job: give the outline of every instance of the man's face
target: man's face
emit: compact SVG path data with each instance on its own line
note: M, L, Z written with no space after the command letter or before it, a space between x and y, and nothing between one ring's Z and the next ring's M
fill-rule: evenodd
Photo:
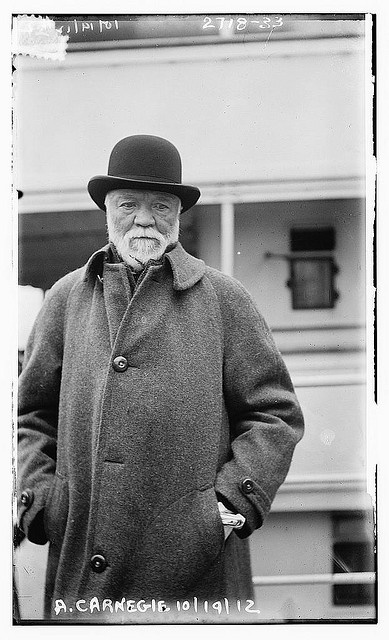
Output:
M105 200L109 240L114 243L123 260L136 270L140 270L145 263L152 259L156 260L160 258L170 244L177 242L179 231L179 218L181 206L180 200L176 195L154 191L126 189L110 191Z

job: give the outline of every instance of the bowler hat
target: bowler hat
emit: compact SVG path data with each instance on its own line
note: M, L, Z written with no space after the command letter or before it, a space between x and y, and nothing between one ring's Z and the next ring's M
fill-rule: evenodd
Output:
M134 189L159 191L173 194L180 198L182 206L182 212L186 211L196 203L200 196L200 192L198 188L181 183L182 176L181 159L178 151L172 143L160 137L148 135L133 135L120 140L113 149L110 156L108 168L108 175L100 175L92 177L88 184L88 190L90 195L99 208L105 211L105 197L108 192L117 189Z

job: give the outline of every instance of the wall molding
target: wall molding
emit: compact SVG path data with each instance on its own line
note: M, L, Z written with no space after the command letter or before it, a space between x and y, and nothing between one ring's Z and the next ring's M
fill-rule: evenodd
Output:
M293 375L293 383L296 388L330 387L341 386L364 386L366 383L366 375L362 373L330 373L326 375L307 374L305 375Z
M202 194L199 204L213 204L253 202L292 201L305 200L332 199L365 198L365 180L360 177L350 177L338 178L332 177L314 180L309 179L281 180L263 182L212 184L197 184ZM86 188L59 188L55 190L45 191L31 191L25 190L23 199L18 202L18 210L20 214L43 212L58 212L84 210L95 210L96 206L90 198Z
M365 178L356 176L348 177L325 177L317 179L283 179L268 181L230 183L211 185L199 185L202 195L200 204L210 204L222 202L264 202L326 199L365 198Z
M299 326L297 322L293 329L278 327L277 329L273 327L272 332L278 347L284 355L299 352L300 354L331 350L334 353L339 353L353 351L364 352L366 345L366 329L363 325L352 327L345 323L343 327L337 322L331 322L330 318L326 324L328 329L324 331L322 327L323 321L317 321L317 327L313 321L311 326Z
M362 474L356 474L347 473L343 474L320 474L298 475L289 475L279 491L283 493L297 490L307 492L325 489L331 491L341 491L349 489L356 490L365 490L366 486L366 477Z
M288 585L323 584L331 585L342 584L371 584L375 582L377 575L373 572L354 572L340 573L328 574L302 574L254 576L253 581L254 586L284 586Z
M343 510L368 510L373 508L374 497L369 494L367 488L367 479L363 474L313 475L303 476L289 476L279 490L272 506L272 512L296 511L320 511Z

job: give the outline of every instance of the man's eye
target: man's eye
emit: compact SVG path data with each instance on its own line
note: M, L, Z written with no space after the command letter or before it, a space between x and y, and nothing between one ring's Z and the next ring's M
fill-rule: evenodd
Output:
M168 205L167 205L163 203L156 203L154 206L160 211L164 211L169 209Z
M125 208L131 208L137 205L135 204L137 203L128 201L122 203L118 206Z

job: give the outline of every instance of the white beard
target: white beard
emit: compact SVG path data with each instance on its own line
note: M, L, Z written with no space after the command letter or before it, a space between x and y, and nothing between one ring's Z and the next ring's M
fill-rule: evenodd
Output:
M169 245L178 241L179 231L179 219L170 233L165 236L153 229L145 229L141 227L134 228L122 235L116 228L110 219L107 215L107 224L109 240L114 244L123 261L136 271L140 271L148 261L160 259ZM142 236L147 236L143 239L142 240Z

